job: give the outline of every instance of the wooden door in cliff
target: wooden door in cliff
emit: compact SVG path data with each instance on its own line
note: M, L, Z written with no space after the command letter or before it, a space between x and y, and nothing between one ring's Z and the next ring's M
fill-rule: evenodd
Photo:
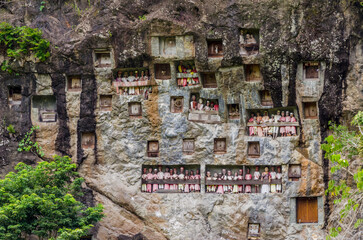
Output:
M297 198L296 203L296 211L297 215L296 217L297 223L317 223L318 221L318 209L317 198L315 197L306 197L302 198Z

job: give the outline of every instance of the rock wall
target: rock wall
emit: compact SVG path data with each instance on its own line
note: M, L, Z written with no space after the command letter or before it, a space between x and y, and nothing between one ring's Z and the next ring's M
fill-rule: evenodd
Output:
M362 108L362 49L362 9L356 1L264 1L202 1L107 1L58 1L48 0L43 11L39 11L40 1L16 1L0 5L0 21L40 28L51 43L52 57L45 63L25 62L17 68L18 76L0 73L0 115L5 124L14 124L17 133L24 133L33 125L41 126L36 134L37 140L45 148L47 157L57 154L69 154L78 165L78 170L86 180L86 188L92 191L93 201L104 204L106 216L93 231L93 239L167 239L247 239L248 223L260 223L260 239L325 239L325 219L329 216L329 201L323 193L329 179L329 163L322 156L320 144L327 134L329 120L348 122L356 111ZM201 193L141 193L141 175L142 165L167 165L200 165L202 177L211 165L230 168L237 165L282 166L282 193L226 194L222 195L205 193L203 177ZM260 90L270 90L274 108L289 107L293 109L300 125L297 136L272 138L247 136L247 120L252 109L270 109L261 104ZM115 77L114 68L146 67L150 69L153 85L148 101L141 95L124 96L118 94L112 82ZM194 60L198 72L216 72L217 88L205 88L198 86L178 88L176 78L178 60ZM220 123L201 123L188 120L190 97L197 93L205 99L218 99ZM19 161L34 163L37 159L29 154L21 154L16 151L17 142L22 136L12 137L3 130L0 143L0 158L1 174L8 172ZM183 52L171 58L152 54L158 46L152 39L159 36L192 36L194 48L177 45L177 52ZM43 123L32 112L32 98L36 95L55 95L56 101L57 121ZM296 197L318 197L318 224L300 224L296 223ZM244 57L240 56L239 35L241 29L259 29L260 55ZM307 61L319 61L321 71L320 78L313 83L303 81L303 63ZM94 68L94 49L110 49L112 57L111 68ZM246 80L245 64L260 64L263 81L250 83ZM208 42L211 38L223 40L223 58L208 58ZM154 80L154 66L157 62L170 64L171 76L169 80ZM8 87L22 85L21 104L10 108L8 102ZM304 119L304 102L317 102L319 118L315 119ZM82 82L82 92L67 91L67 79L73 75L80 75ZM160 156L156 158L147 157L146 150L148 140L159 140ZM290 164L301 164L302 175L299 181L289 181L288 170ZM95 148L82 149L82 133L95 132ZM248 157L247 150L248 141L259 141L261 155L257 158ZM142 118L130 118L128 108L129 102L141 102ZM185 138L195 138L195 152L191 155L183 155L182 142ZM171 114L170 103L173 96L183 97L183 112ZM214 154L214 138L226 138L227 150L225 154ZM112 95L112 109L109 113L100 110L100 95ZM233 120L229 119L227 104L240 104L240 118Z

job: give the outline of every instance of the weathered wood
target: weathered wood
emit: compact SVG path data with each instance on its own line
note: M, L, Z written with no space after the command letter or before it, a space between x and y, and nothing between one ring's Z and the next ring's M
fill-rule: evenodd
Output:
M231 180L233 181L227 180L206 180L206 185L253 185L272 184L282 184L282 181L277 179L273 180L270 181L272 182L257 180Z
M171 190L159 189L153 192L156 193L184 193L184 192L177 190Z
M248 127L253 126L257 126L261 127L272 126L282 127L287 126L295 126L299 127L300 126L298 122L283 122L279 123L264 123L260 124L248 123L247 124Z
M165 179L161 180L157 179L153 179L155 180L142 180L142 184L200 184L200 180L198 179L190 179L186 180L174 179Z
M152 85L150 80L144 80L142 81L126 82L121 82L120 81L119 86L124 87L129 87L144 86L148 86Z

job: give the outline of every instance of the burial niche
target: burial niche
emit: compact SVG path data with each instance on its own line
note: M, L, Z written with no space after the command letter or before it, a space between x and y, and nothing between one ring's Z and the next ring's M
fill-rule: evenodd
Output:
M148 95L152 92L152 86L151 82L148 68L143 68L120 68L115 70L115 78L113 81L113 85L116 89L117 93L121 95L144 95L144 99L148 99Z
M217 88L217 84L216 77L215 73L203 73L203 80L202 78L203 82L203 88Z
M191 58L195 56L195 52L193 36L189 35L183 36L151 36L151 54L153 57L172 58Z
M82 89L82 85L81 76L68 76L67 79L67 91L70 92L80 92Z
M229 104L227 105L228 107L228 113L229 119L240 119L240 115L239 104Z
M304 118L307 119L316 119L318 118L317 109L317 103L315 102L304 102L303 104L304 114Z
M150 157L159 157L159 143L160 142L152 140L154 141L148 141L147 148L147 156Z
M180 61L176 63L176 67L177 71L176 76L177 84L179 88L182 87L199 85L200 83L200 77L198 72L193 61Z
M262 76L260 70L260 65L256 64L247 64L249 65L245 65L245 70L246 78L247 82L253 82L262 81Z
M107 49L96 49L98 50L94 50L94 66L97 68L108 68L112 67L111 51Z
M81 141L82 149L94 149L95 147L95 134L92 132L84 132L83 134L82 132Z
M134 117L138 118L142 116L142 110L141 103L139 102L130 102L128 105L129 112L129 116L132 117Z
M260 90L260 94L261 104L263 106L273 106L273 103L272 98L270 92L271 91L266 90L262 90L261 92Z
M155 74L155 79L159 79L163 80L170 79L171 77L171 75L170 64L155 64L155 70L154 68Z
M200 98L198 93L191 93L191 96L189 106L189 114L188 119L189 121L193 121L207 123L219 123L220 121L220 116L218 115L219 111L219 104L217 99L206 99Z
M33 96L32 101L32 115L37 116L40 122L55 122L57 121L56 102L56 97L52 95L36 95L38 96Z
M270 137L276 138L277 137L285 137L294 136L298 135L300 127L297 116L297 111L295 107L287 107L283 108L261 109L252 110L248 110L249 117L247 120L247 132L249 136Z
M206 165L206 175L205 179L206 189L205 187L207 193L225 194L252 193L282 193L282 179L281 166L252 166L230 165Z
M174 56L177 54L176 45L176 38L174 37L159 37L159 55L164 56Z
M222 154L226 153L227 148L226 143L226 138L215 138L214 141L214 153L218 154Z
M248 142L248 157L256 158L260 157L260 143L258 142Z
M296 219L297 223L317 223L318 221L318 202L317 197L300 197L296 198Z
M247 233L248 240L254 240L259 239L260 235L260 224L258 223L248 223L248 235Z
M112 95L100 95L100 110L103 111L111 111L112 109Z
M201 177L200 172L200 165L188 165L184 166L176 165L169 165L165 166L159 165L142 165L141 187L141 191L149 193L185 193L200 192L200 181Z
M170 109L172 113L179 113L183 112L183 107L184 103L183 99L185 98L182 97L171 97L171 109Z
M319 78L319 62L307 62L309 63L304 63L303 68L304 79L307 80L318 80Z
M289 167L288 173L289 181L299 181L301 177L301 165L299 164L290 164Z
M195 145L195 140L193 139L183 139L183 153L187 155L190 155L194 153Z
M239 41L240 49L240 55L242 56L257 55L259 52L259 30L253 29L245 29L240 31Z
M21 86L10 86L8 89L8 103L10 107L14 105L20 105L21 103L22 98L21 91Z
M223 45L222 40L207 40L208 48L208 57L223 57Z

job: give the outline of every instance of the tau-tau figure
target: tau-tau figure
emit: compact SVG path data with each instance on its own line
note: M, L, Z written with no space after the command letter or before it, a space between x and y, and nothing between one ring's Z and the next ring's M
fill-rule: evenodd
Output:
M261 116L260 112L257 112L255 118L255 113L251 113L250 117L248 120L248 132L249 136L269 137L276 138L280 136L282 137L291 136L297 136L296 126L290 123L296 123L297 121L293 113L291 113L288 111L277 111L275 115L272 113L270 118L267 111L264 111L263 116Z
M277 167L277 170L276 179L280 180L282 179L281 168L279 167ZM282 192L282 186L281 184L277 184L276 189L277 192L280 193Z
M183 184L184 192L189 193L190 191L189 184ZM189 180L190 178L189 172L187 169L185 172L184 180Z
M173 179L176 180L180 177L177 176L179 176L176 168L174 168L174 170ZM178 185L177 184L173 184L173 188L174 190L178 190Z
M206 192L210 193L225 194L250 193L252 193L252 189L251 185L255 185L254 193L268 193L281 192L281 185L277 186L277 183L271 183L271 181L277 179L281 179L281 170L278 166L278 173L275 172L275 167L271 167L271 171L270 173L268 167L264 167L264 172L261 174L259 171L259 166L256 166L253 177L250 172L250 168L246 167L246 176L243 175L243 169L240 169L233 172L232 170L228 169L222 169L213 173L213 178L211 171L206 171ZM261 183L261 188L259 187L260 183L249 183L249 181L253 180ZM215 181L216 185L210 183L209 181ZM189 191L192 191L190 185L189 187ZM246 187L243 190L243 185ZM193 174L190 175L193 176Z
M134 70L136 71L132 71L121 73L123 72L119 71L118 70L116 79L113 81L113 85L116 89L116 92L121 95L144 95L146 100L148 95L148 94L151 90L151 86L147 86L147 82L144 82L149 80L148 74L148 70L139 72L140 71Z
M296 127L294 126L290 126L290 133L292 136L296 136ZM293 113L290 113L290 121L293 122L297 122L296 118L295 118Z
M218 185L218 187L216 193L220 194L224 194L224 185ZM222 175L222 173L219 173L218 176L217 180L223 180Z
M190 192L194 192L195 190L195 184L189 184L189 188ZM192 169L190 172L189 179L194 180L195 178L194 172Z
M154 173L152 177L153 181L154 180L158 179L157 172L158 174L158 170L156 169L154 169ZM153 192L156 192L158 189L158 184L153 184Z
M265 167L265 171L262 173L261 178L261 179L263 182L261 190L261 193L269 193L270 191L270 186L269 182L271 182L271 177L268 171L268 167Z
M192 101L190 103L190 110L197 110L197 103L195 95L192 95Z
M162 170L162 166L159 166L157 175L157 179L159 180L163 180L164 178L164 172ZM164 189L164 185L163 184L159 184L158 187L160 189Z
M142 180L147 180L147 168L145 168L143 169ZM146 192L147 191L147 187L146 184L143 183L142 186L142 192Z
M201 179L200 172L198 168L196 171L196 176L195 174L194 179L199 180ZM200 188L201 190L200 185L201 184L195 184L195 190L196 192L200 192Z
M270 178L272 180L278 179L277 178L277 173L275 171L274 167L271 167ZM276 184L272 184L271 183L270 188L271 193L275 193L276 191Z
M237 180L243 180L243 169L239 169L238 173L238 177ZM238 191L239 193L243 193L243 185L238 185Z
M247 181L252 180L252 175L250 174L250 170L251 169L247 168L247 173L245 177L245 181L246 179ZM246 185L245 188L245 193L251 193L252 191L251 185Z
M248 33L247 31L243 30L241 30L240 37L239 36L240 54L242 56L250 55L254 55L258 54L259 50L259 45L252 33Z
M216 100L213 101L211 100L200 98L198 99L198 103L195 95L193 95L191 96L190 105L190 111L196 113L203 113L218 114L214 112L218 112L219 108L218 101Z
M196 183L193 181L192 183L187 180L200 180L200 173L198 168L196 171L196 175L194 175L194 170L190 169L184 169L184 167L180 167L179 175L176 168L172 169L167 166L165 167L165 171L163 171L163 166L158 166L158 169L149 168L148 173L147 172L147 168L143 168L142 180L147 182L142 184L142 192L169 192L167 191L173 192L175 191L187 193L192 192L200 192L200 183ZM160 183L160 180L163 180L162 183ZM177 182L174 180L178 180Z
M149 168L147 176L147 180L152 180L153 178L152 168ZM148 182L147 187L147 192L150 192L151 194L152 190L152 184L149 184Z
M206 181L211 181L212 180L211 173L210 171L207 171L206 176ZM211 185L207 185L206 187L206 191L209 192L211 192Z
M204 107L203 100L201 97L199 100L198 106L197 104L197 108L199 111L203 111Z
M164 178L165 180L169 180L171 178L171 174L168 166L167 168L166 166L164 174ZM164 185L164 189L166 190L170 190L170 184L165 183L167 184Z
M259 171L259 167L257 165L255 168L254 176L253 180L257 181L260 180L261 175ZM259 185L255 185L255 192L258 193L259 191Z
M182 87L197 85L199 84L199 77L198 72L194 64L190 63L189 64L187 63L179 62L177 69L178 73L177 74L177 83L179 88Z
M183 180L184 180L185 177L184 172L184 167L180 167L180 171L178 177L178 179ZM181 192L185 191L184 190L184 185L183 183L179 183L178 186L178 190Z

